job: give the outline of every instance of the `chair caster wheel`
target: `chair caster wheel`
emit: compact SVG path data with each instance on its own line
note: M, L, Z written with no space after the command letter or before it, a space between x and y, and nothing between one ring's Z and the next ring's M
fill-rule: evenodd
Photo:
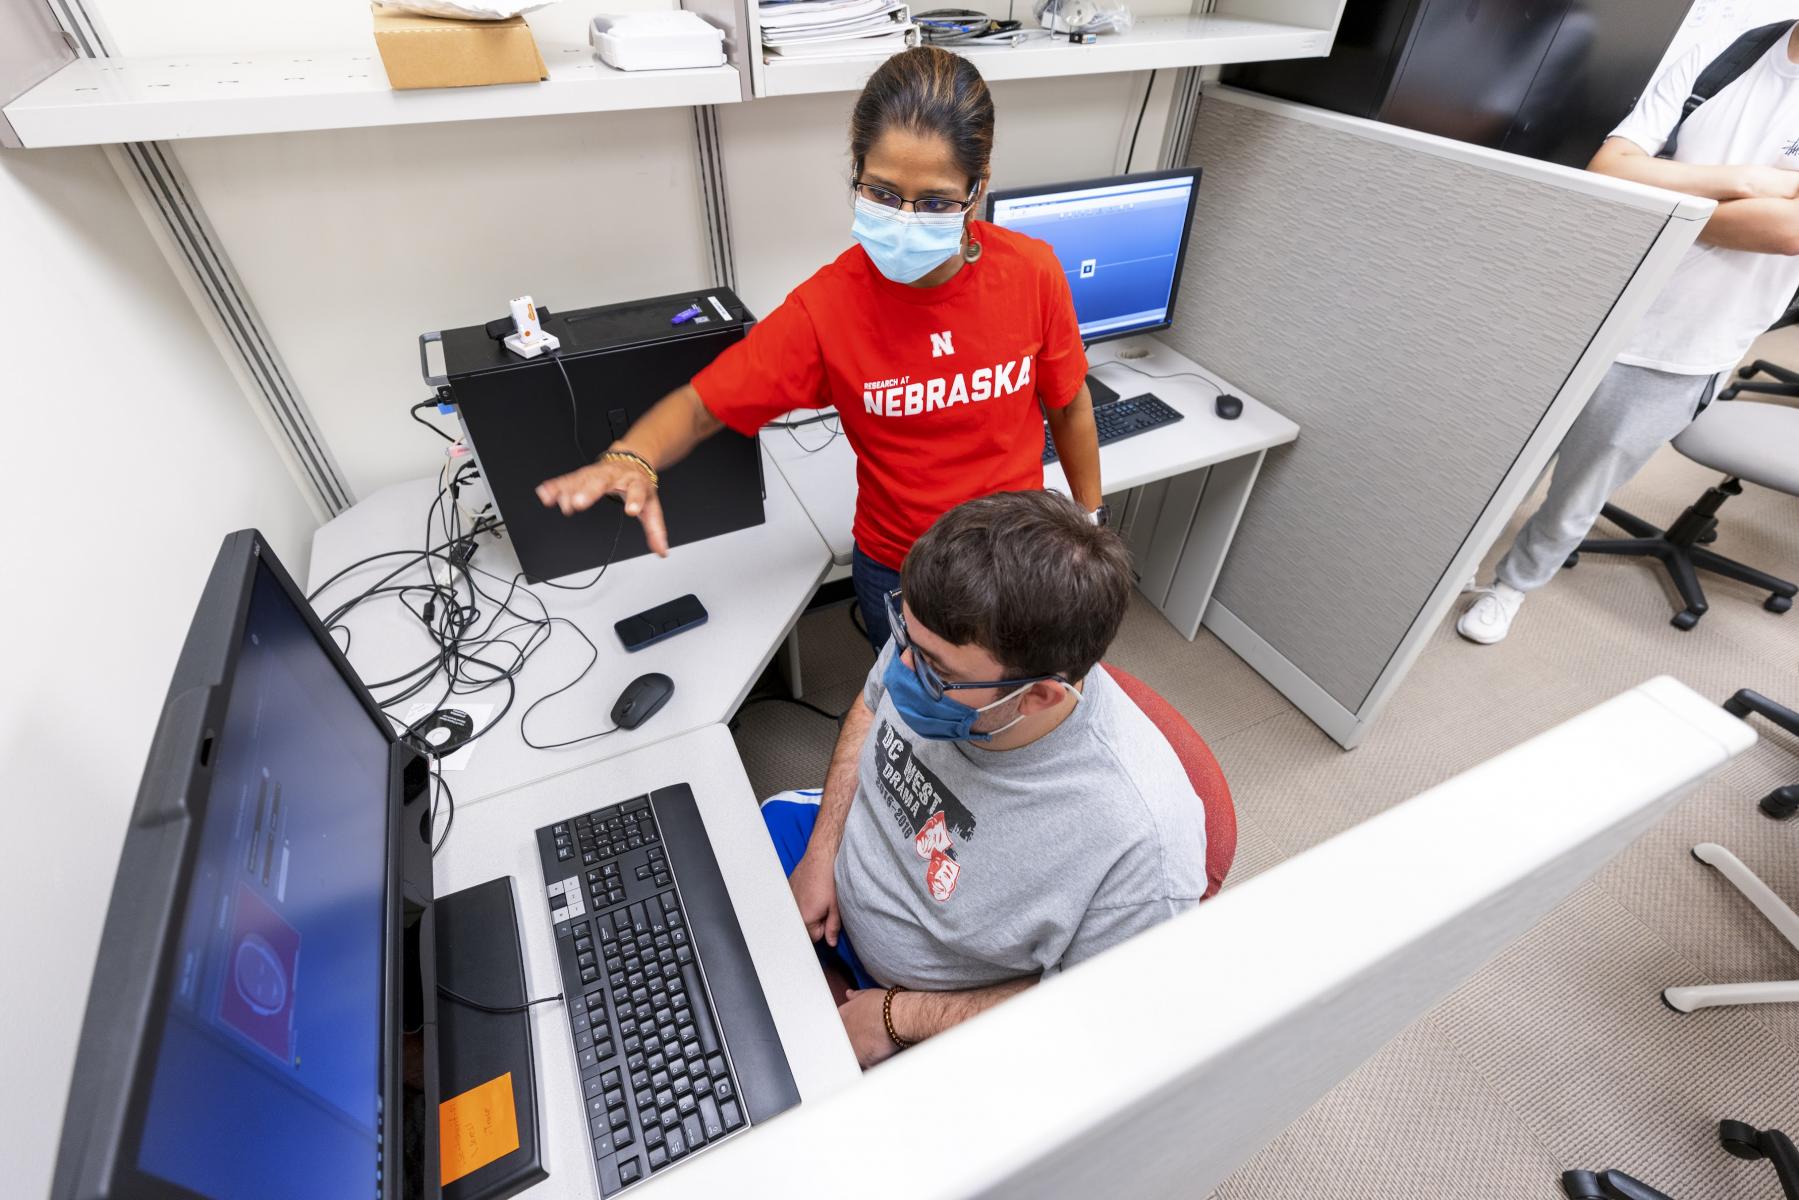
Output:
M1763 607L1768 611L1775 613L1785 613L1791 609L1793 602L1792 597L1775 594L1770 596L1764 603Z
M1790 820L1799 810L1799 783L1773 790L1760 801L1759 808L1768 817L1778 820Z
M1751 379L1757 374L1757 368L1753 365L1746 365L1739 368L1736 373L1741 379Z
M1575 567L1580 561L1580 554L1578 550L1569 554L1563 564L1563 569L1570 569Z
M1708 530L1696 539L1697 544L1712 544L1716 542L1718 538L1718 532L1715 527Z
M1715 399L1722 401L1736 400L1739 390L1736 386L1731 386L1722 390ZM1746 374L1743 378L1749 378Z
M1740 1121L1722 1120L1719 1124L1719 1137L1722 1148L1734 1157L1749 1161L1754 1161L1767 1157L1760 1144L1760 1133L1754 1127Z
M1675 628L1684 631L1688 631L1695 627L1702 614L1696 613L1690 610L1683 610L1672 618L1671 623Z

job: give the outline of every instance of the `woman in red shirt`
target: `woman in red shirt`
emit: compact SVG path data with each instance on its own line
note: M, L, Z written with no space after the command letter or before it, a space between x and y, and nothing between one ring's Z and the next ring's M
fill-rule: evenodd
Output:
M858 462L853 582L871 640L878 650L888 637L884 595L898 584L898 568L913 542L942 512L978 495L1042 488L1040 412L1044 414L1075 500L1102 520L1097 434L1085 378L1087 366L1067 279L1050 246L972 218L987 185L994 124L992 97L970 61L940 48L920 47L894 55L875 70L854 106L851 122L856 245L798 286L785 302L686 385L663 399L590 466L539 485L540 500L572 514L610 494L622 497L627 512L642 520L650 548L666 555L667 535L656 491L657 473L726 425L749 437L782 411L835 406Z

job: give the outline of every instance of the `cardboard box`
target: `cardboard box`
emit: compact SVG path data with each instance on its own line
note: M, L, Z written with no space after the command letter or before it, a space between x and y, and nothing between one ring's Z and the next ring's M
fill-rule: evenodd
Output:
M549 76L529 26L521 16L502 21L455 20L395 12L373 5L374 36L391 86L395 89L436 88L541 81Z

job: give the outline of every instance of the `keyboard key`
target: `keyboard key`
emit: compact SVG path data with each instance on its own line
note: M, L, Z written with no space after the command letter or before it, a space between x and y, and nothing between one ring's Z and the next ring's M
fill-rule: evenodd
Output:
M727 1130L735 1130L744 1122L736 1101L732 1101L721 1104L720 1108L722 1119Z
M671 1159L678 1159L687 1153L688 1149L684 1132L679 1125L666 1131L665 1144Z
M648 1155L648 1163L650 1168L653 1172L668 1165L669 1159L666 1148L662 1145L656 1145L651 1148Z
M722 1055L715 1053L706 1058L707 1072L714 1077L723 1077L726 1073L726 1065Z
M655 1101L654 1094L648 1087L636 1091L634 1098L639 1111L653 1106Z
M707 1096L711 1089L711 1081L705 1074L699 1074L692 1079L691 1084L694 1094L703 1097Z
M606 1071L602 1076L603 1085L608 1089L618 1088L621 1083L621 1073L615 1068Z
M621 1088L613 1087L605 1092L604 1099L609 1108L622 1106L624 1101L624 1094Z
M609 1119L612 1126L615 1130L625 1127L629 1122L629 1112L623 1106L610 1110Z
M620 1162L618 1167L620 1183L627 1185L636 1182L641 1176L641 1169L638 1162L634 1157Z
M683 1136L691 1149L696 1149L705 1144L706 1136L699 1117L697 1113L686 1117L682 1125Z
M732 1084L728 1077L715 1079L714 1094L720 1103L733 1099L735 1094Z
M590 1099L601 1097L606 1090L599 1075L596 1074L585 1079L583 1086L584 1095Z
M671 1086L672 1079L666 1070L656 1072L652 1077L650 1085L659 1090Z
M697 1102L691 1094L686 1094L678 1097L676 1103L676 1110L684 1116L691 1114L695 1111Z
M670 875L666 872L659 872L654 875L654 881L657 885L664 886L668 885L671 881Z
M679 1115L672 1105L659 1110L658 1116L661 1126L665 1131L678 1126Z
M631 1077L631 1084L634 1089L641 1089L651 1085L651 1079L650 1074L647 1069L634 1072Z
M706 1004L702 1002L694 1009L695 1022L700 1042L705 1052L709 1055L718 1051L720 1047ZM705 995L696 967L687 961L683 974L685 983L690 994L697 997ZM690 948L682 946L681 953L686 954Z
M604 1122L607 1112L607 1108L602 1097L596 1096L587 1100L587 1115L590 1121Z
M684 1074L674 1078L672 1085L672 1089L675 1095L680 1096L686 1095L691 1089L691 1083L687 1076Z
M679 964L686 966L693 962L692 948L686 945L681 945L676 950L676 959Z
M725 1131L721 1115L718 1106L711 1097L702 1097L699 1103L699 1120L704 1130L707 1140L712 1140L722 1136Z
M594 1044L591 1030L584 1029L575 1035L575 1047L578 1052L589 1050Z
M674 1102L674 1093L671 1089L666 1088L657 1093L655 1100L658 1107L664 1108L672 1106Z
M593 967L589 967L581 970L581 979L583 984L590 984L598 982L599 976L597 969Z
M646 1123L643 1135L643 1140L646 1146L658 1146L663 1142L664 1136L661 1126L653 1121Z
M622 903L626 898L626 894L624 890L620 888L613 888L607 892L607 903L614 904Z

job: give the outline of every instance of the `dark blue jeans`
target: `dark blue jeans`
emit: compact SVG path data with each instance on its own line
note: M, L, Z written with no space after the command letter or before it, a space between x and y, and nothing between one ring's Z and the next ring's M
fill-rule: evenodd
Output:
M857 602L870 642L878 655L891 635L884 596L900 586L900 573L866 556L857 545L853 551L852 582Z

